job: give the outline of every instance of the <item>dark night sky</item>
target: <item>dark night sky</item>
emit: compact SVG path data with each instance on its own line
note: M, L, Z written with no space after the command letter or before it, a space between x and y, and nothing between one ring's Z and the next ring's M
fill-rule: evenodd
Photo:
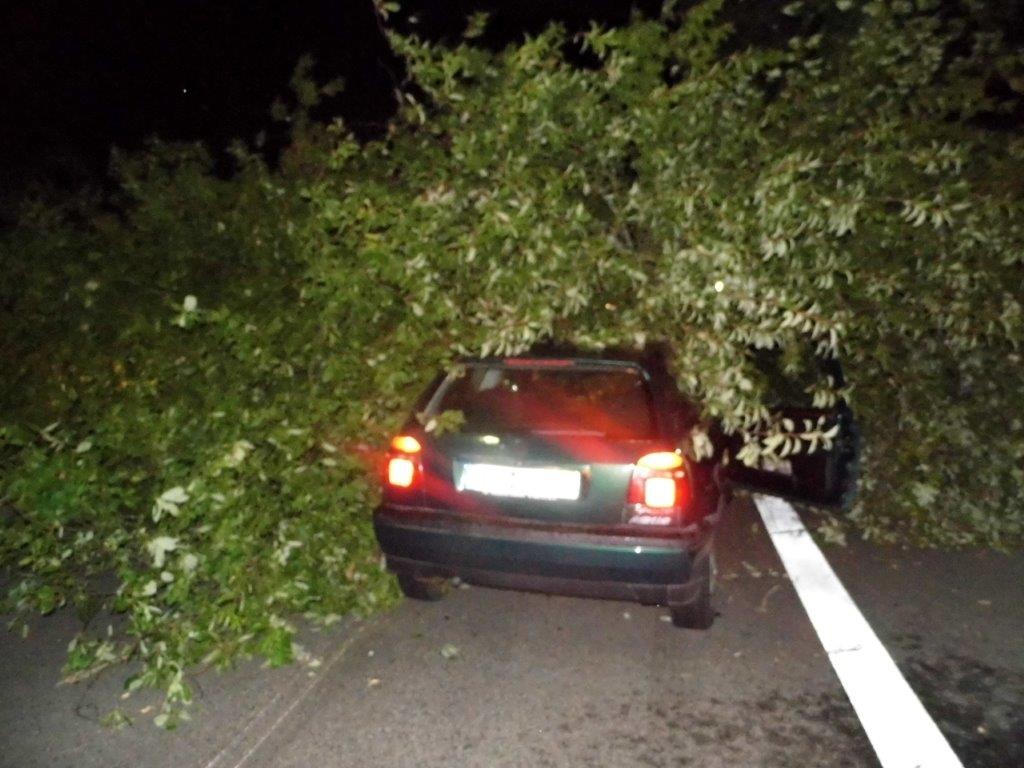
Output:
M292 5L269 3L214 3L184 0L160 4L143 0L74 4L48 0L20 1L8 8L0 25L0 65L5 73L4 159L10 158L21 173L79 168L87 174L106 157L109 145L135 146L151 133L170 139L202 139L219 148L235 137L249 138L269 123L268 108L275 97L285 93L292 68L301 53L312 52L319 62L316 73L324 79L343 73L352 85L352 98L345 99L344 114L355 122L377 121L387 114L390 86L383 64L390 57L369 2L304 4L301 12Z
M393 78L402 71L382 36L370 0L316 1L303 4L132 0L72 3L49 0L16 0L0 12L0 68L3 72L3 119L0 123L0 166L5 170L0 190L18 188L31 179L42 179L62 189L101 178L111 145L135 148L150 134L167 139L201 140L220 150L233 138L249 139L270 126L269 107L274 98L288 93L288 80L298 56L308 52L317 60L316 78L325 81L341 74L347 82L346 92L325 106L324 112L342 115L360 134L372 134L387 119L392 107ZM539 0L418 0L403 3L403 16L417 16L417 29L434 40L456 36L470 13L479 9L493 12L487 42L498 47L557 18L571 29L587 27L591 18L612 24L627 21L634 5L655 9L659 2Z
M64 189L102 179L110 146L135 147L152 134L166 139L201 140L220 151L234 138L251 139L261 130L273 127L268 110L275 97L287 94L289 77L300 54L311 53L318 63L314 75L323 82L341 74L347 81L347 91L324 106L322 116L341 114L360 135L374 135L391 112L394 79L402 71L381 34L371 0L313 0L300 4L188 0L87 0L71 3L54 0L8 0L0 9L0 202L33 178ZM626 22L635 8L654 14L659 0L404 0L401 19L416 15L420 32L433 39L455 38L470 13L483 9L493 14L485 42L497 48L556 19L572 30L586 28L592 19L611 25ZM746 41L766 38L781 41L794 32L777 10L787 0L734 0L728 5ZM1024 19L1024 0L1007 0L1001 15L1011 19Z

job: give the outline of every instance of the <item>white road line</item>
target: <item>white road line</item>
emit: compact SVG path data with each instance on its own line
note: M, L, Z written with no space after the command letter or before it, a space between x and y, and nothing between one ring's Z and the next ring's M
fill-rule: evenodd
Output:
M962 768L961 762L841 583L791 505L776 497L754 495L754 501L798 595L883 768Z
M366 626L367 622L362 622L352 630L350 635L339 647L319 673L306 684L298 694L267 728L263 722L263 717L277 704L281 697L280 691L243 730L239 736L232 740L212 758L202 768L214 768L222 762L239 741L242 741L249 731L258 723L265 726L262 734L257 738L234 764L232 768L241 768L264 743L323 680L327 674L344 655Z

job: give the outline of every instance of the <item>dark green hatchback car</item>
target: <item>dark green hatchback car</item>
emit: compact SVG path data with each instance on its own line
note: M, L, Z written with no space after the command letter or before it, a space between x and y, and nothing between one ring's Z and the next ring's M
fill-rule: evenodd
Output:
M405 594L418 599L440 599L452 577L484 585L565 594L621 599L668 606L676 625L699 628L711 625L714 566L711 542L724 505L723 478L719 464L688 459L678 448L698 418L698 410L681 397L665 367L649 359L568 358L545 356L465 360L429 388L403 431L392 443L384 474L383 502L374 515L375 531L381 547ZM464 420L460 429L440 435L421 426L447 411L460 411Z

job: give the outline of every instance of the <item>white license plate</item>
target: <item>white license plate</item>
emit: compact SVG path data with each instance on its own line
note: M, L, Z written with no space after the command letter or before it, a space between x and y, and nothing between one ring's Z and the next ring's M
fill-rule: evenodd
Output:
M545 500L575 500L580 497L581 475L579 471L551 468L521 467L487 464L464 464L457 485L458 491L471 491L496 496Z

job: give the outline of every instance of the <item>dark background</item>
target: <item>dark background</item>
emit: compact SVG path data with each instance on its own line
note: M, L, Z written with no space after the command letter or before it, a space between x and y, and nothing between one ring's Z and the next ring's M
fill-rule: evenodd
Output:
M250 141L261 131L274 129L268 109L275 98L288 95L288 82L298 58L306 52L315 58L314 78L323 82L342 75L346 91L320 106L321 116L341 115L360 136L369 137L380 131L393 109L393 93L403 67L389 49L371 0L295 3L122 0L111 2L66 3L55 0L16 0L0 9L0 114L0 192L8 196L34 183L67 190L103 177L111 145L134 149L152 134L168 140L201 140L219 152L235 137ZM485 43L497 47L558 19L571 29L585 29L592 19L612 24L627 22L636 4L621 1L472 2L468 0L427 0L405 3L391 22L434 39L455 39L469 14L480 9L493 12ZM648 12L660 4L646 2Z
M266 152L270 161L287 136L285 127L273 124L268 111L275 98L288 95L288 81L299 57L307 52L315 58L314 77L321 83L342 75L347 89L319 107L319 117L341 116L364 139L378 134L393 110L395 85L403 75L402 65L389 49L371 0L314 0L298 3L180 0L115 0L71 3L54 0L10 0L0 10L0 211L8 212L26 188L66 190L104 181L111 146L133 149L153 134L167 140L202 140L220 155L233 138L251 141L261 130L268 133ZM482 43L497 49L556 20L572 31L586 29L592 21L621 25L635 13L656 14L661 0L407 0L389 23L436 40L456 39L473 11L488 11L492 16ZM797 29L779 11L785 0L733 0L728 6L741 43L767 39L782 42ZM1001 0L993 10L1011 36L1024 34L1024 0Z

